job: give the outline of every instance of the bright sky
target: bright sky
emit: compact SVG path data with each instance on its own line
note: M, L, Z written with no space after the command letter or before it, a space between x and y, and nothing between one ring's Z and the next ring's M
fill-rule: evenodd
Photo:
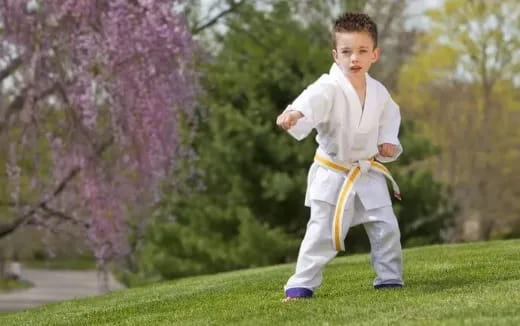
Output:
M440 6L445 0L408 0L409 6L407 12L411 17L409 22L406 23L410 26L419 27L427 22L424 17L421 17L421 14L426 10ZM210 9L212 5L219 2L219 0L201 0L202 8L202 12L205 13ZM252 0L257 3L261 3L261 0Z
M420 15L425 11L432 8L439 7L445 1L443 0L408 0L409 6L407 12L411 17L409 23L408 21L409 26L420 27L426 23L426 19Z

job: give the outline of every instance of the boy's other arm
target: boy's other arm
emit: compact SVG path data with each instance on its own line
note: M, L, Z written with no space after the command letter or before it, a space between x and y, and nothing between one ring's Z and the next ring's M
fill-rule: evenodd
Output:
M382 162L391 162L397 159L403 151L403 149L398 138L398 136L401 119L399 108L395 102L390 98L389 98L381 115L378 138L378 144L379 154L375 157Z
M393 157L396 153L398 150L398 146L394 144L388 143L385 143L378 145L379 156L380 155L384 157Z

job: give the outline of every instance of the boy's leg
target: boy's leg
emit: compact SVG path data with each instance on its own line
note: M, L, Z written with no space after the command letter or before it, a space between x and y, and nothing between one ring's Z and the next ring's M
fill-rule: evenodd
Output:
M365 220L364 227L370 240L371 248L371 263L377 275L373 283L375 288L395 287L399 287L403 285L402 266L403 262L399 228L397 220L391 206L379 208L365 211L363 215Z
M308 224L305 236L301 244L297 262L295 274L290 278L285 286L285 293L287 297L310 297L318 286L319 287L322 281L322 274L324 266L332 260L336 256L337 252L333 247L332 240L332 222L335 206L325 202L315 200L311 202L311 217ZM346 210L344 214L344 220L349 220L347 214L352 214L354 210Z

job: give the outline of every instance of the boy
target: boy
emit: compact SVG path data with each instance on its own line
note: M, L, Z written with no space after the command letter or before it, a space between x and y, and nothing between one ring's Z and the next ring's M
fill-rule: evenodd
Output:
M395 194L399 199L399 189L388 171L380 162L392 162L403 152L398 137L400 114L398 106L394 103L385 87L366 73L370 67L379 57L380 51L377 47L377 26L367 15L359 13L345 13L336 20L332 31L333 45L332 54L334 61L329 73L324 75L306 89L277 119L277 124L299 140L307 136L313 128L317 130L317 149L314 162L309 171L305 205L311 207L311 215L298 257L295 274L290 278L285 286L286 302L293 299L311 297L322 281L322 271L325 265L333 259L339 250L344 250L344 239L350 227L363 223L370 240L372 265L377 275L373 283L375 289L403 287L402 270L402 258L399 227L392 208L385 177L391 181Z

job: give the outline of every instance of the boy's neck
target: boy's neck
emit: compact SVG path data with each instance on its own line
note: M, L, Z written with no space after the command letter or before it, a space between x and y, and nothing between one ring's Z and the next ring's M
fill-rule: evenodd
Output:
M352 85L356 90L361 90L365 89L366 85L366 77L364 73L357 78L352 78L351 76L347 76L348 79Z

